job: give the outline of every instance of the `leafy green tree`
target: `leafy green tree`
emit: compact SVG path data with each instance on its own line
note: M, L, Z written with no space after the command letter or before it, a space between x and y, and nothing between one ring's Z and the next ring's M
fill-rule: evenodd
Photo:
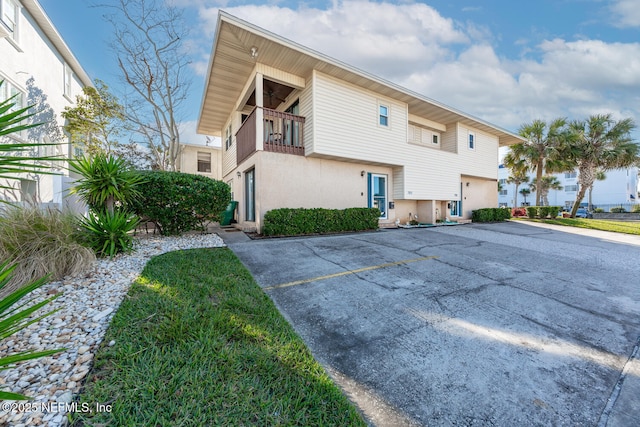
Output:
M560 182L555 176L551 175L546 175L541 178L539 188L536 182L530 183L530 189L540 195L542 206L549 206L548 198L548 194L550 190L560 190L563 188L560 183Z
M68 121L64 128L71 136L71 143L85 150L91 156L101 153L111 154L118 143L117 137L122 136L125 116L123 107L115 96L110 93L106 84L96 78L95 87L87 86L83 88L83 94L76 96L76 107L65 107L62 116Z
M638 144L632 140L631 131L636 128L633 120L629 118L615 121L610 114L595 114L584 120L573 121L568 125L573 135L564 148L562 154L563 158L575 165L578 171L578 179L579 187L575 202L570 216L574 217L588 189L592 187L599 171L604 172L615 169L627 167L637 164L640 152Z
M568 136L565 118L558 118L548 124L544 121L538 119L520 126L519 133L527 142L512 145L509 152L505 158L505 165L512 170L516 169L527 172L531 171L536 173L535 181L540 187L540 182L544 174L564 171L568 167L559 154L559 150ZM540 205L540 194L536 192L536 205Z

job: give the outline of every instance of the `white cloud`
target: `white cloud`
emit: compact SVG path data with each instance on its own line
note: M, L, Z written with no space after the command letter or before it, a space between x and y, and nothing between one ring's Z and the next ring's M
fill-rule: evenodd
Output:
M614 13L615 25L619 27L640 27L640 8L637 0L614 0L610 7L613 13Z
M497 54L492 44L494 37L489 30L471 23L460 23L444 17L427 5L415 3L393 4L357 0L336 2L327 10L302 7L296 10L275 5L260 6L246 5L224 9L232 14L289 39L397 83L417 92L506 128L516 130L521 124L537 118L550 119L560 116L579 119L596 112L612 112L615 116L640 119L640 43L608 43L597 40L568 41L561 39L547 40L535 46L523 45L522 57L506 58ZM217 8L200 8L200 15L212 39L218 12ZM206 70L203 56L199 69Z

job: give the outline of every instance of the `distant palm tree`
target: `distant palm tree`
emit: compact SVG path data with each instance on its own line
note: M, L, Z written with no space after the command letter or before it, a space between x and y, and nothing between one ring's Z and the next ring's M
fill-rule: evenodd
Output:
M592 203L592 193L595 182L594 180L594 182L591 186L588 191L588 209L590 212L593 208ZM597 171L595 176L595 180L601 181L606 179L606 174L602 171Z
M639 146L632 140L631 131L636 127L632 119L628 118L616 122L610 114L603 115L596 114L583 121L572 121L569 126L572 132L572 137L564 148L563 157L572 162L578 170L578 177L579 187L577 196L572 209L571 216L574 217L588 189L592 187L598 172L605 172L609 170L626 167L637 164L640 151Z
M560 182L555 176L551 175L546 175L541 178L540 183L540 187L534 182L530 184L530 189L540 195L542 205L547 206L549 205L548 198L548 194L550 190L560 190L563 188L560 183Z
M531 191L529 188L523 188L518 192L523 196L524 200L524 205L527 205L527 196L530 195Z
M509 177L508 177L506 182L510 184L515 184L514 207L518 207L518 202L517 198L519 186L523 184L529 184L529 178L526 173L526 171L519 170L515 169Z
M559 149L567 139L568 135L566 126L567 122L565 118L558 118L548 124L544 121L537 119L520 127L519 134L528 140L527 142L511 145L509 153L505 156L504 163L513 172L525 172L532 171L536 173L535 182L539 185L544 173L562 172L569 167L559 155ZM540 205L540 194L536 192L536 205Z

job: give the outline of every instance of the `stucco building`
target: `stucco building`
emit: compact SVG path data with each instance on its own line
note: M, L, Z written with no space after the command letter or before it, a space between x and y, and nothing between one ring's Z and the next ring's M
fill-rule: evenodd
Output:
M497 206L498 148L523 141L518 135L305 47L226 13L220 11L204 92L197 132L222 137L222 177L231 187L239 206L238 218L241 227L260 230L263 216L268 210L285 207L325 208L378 207L382 211L381 226L418 217L419 222L435 222L439 219L470 218L472 209Z
M76 95L81 94L83 86L92 85L91 80L71 51L37 0L1 0L0 5L0 79L4 81L0 89L0 101L16 95L16 109L32 105L38 113L29 121L45 123L41 126L4 137L7 140L59 145L44 145L32 151L34 156L61 156L67 158L74 154L69 139L62 131L64 121L60 115L66 106L75 106ZM22 174L9 183L15 190L3 192L0 197L19 201L32 200L61 207L70 201L64 198L71 182L64 164L54 163L58 175L32 174Z

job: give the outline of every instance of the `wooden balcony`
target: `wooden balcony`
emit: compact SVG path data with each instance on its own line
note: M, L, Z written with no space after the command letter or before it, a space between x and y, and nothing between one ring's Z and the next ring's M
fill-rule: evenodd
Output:
M256 113L257 109L256 107L242 125L236 134L237 150L237 162L238 164L257 151L256 139L256 135L263 134L263 150L273 152L304 156L303 129L305 118L293 114L262 108L263 115L262 128L262 132L256 128Z

